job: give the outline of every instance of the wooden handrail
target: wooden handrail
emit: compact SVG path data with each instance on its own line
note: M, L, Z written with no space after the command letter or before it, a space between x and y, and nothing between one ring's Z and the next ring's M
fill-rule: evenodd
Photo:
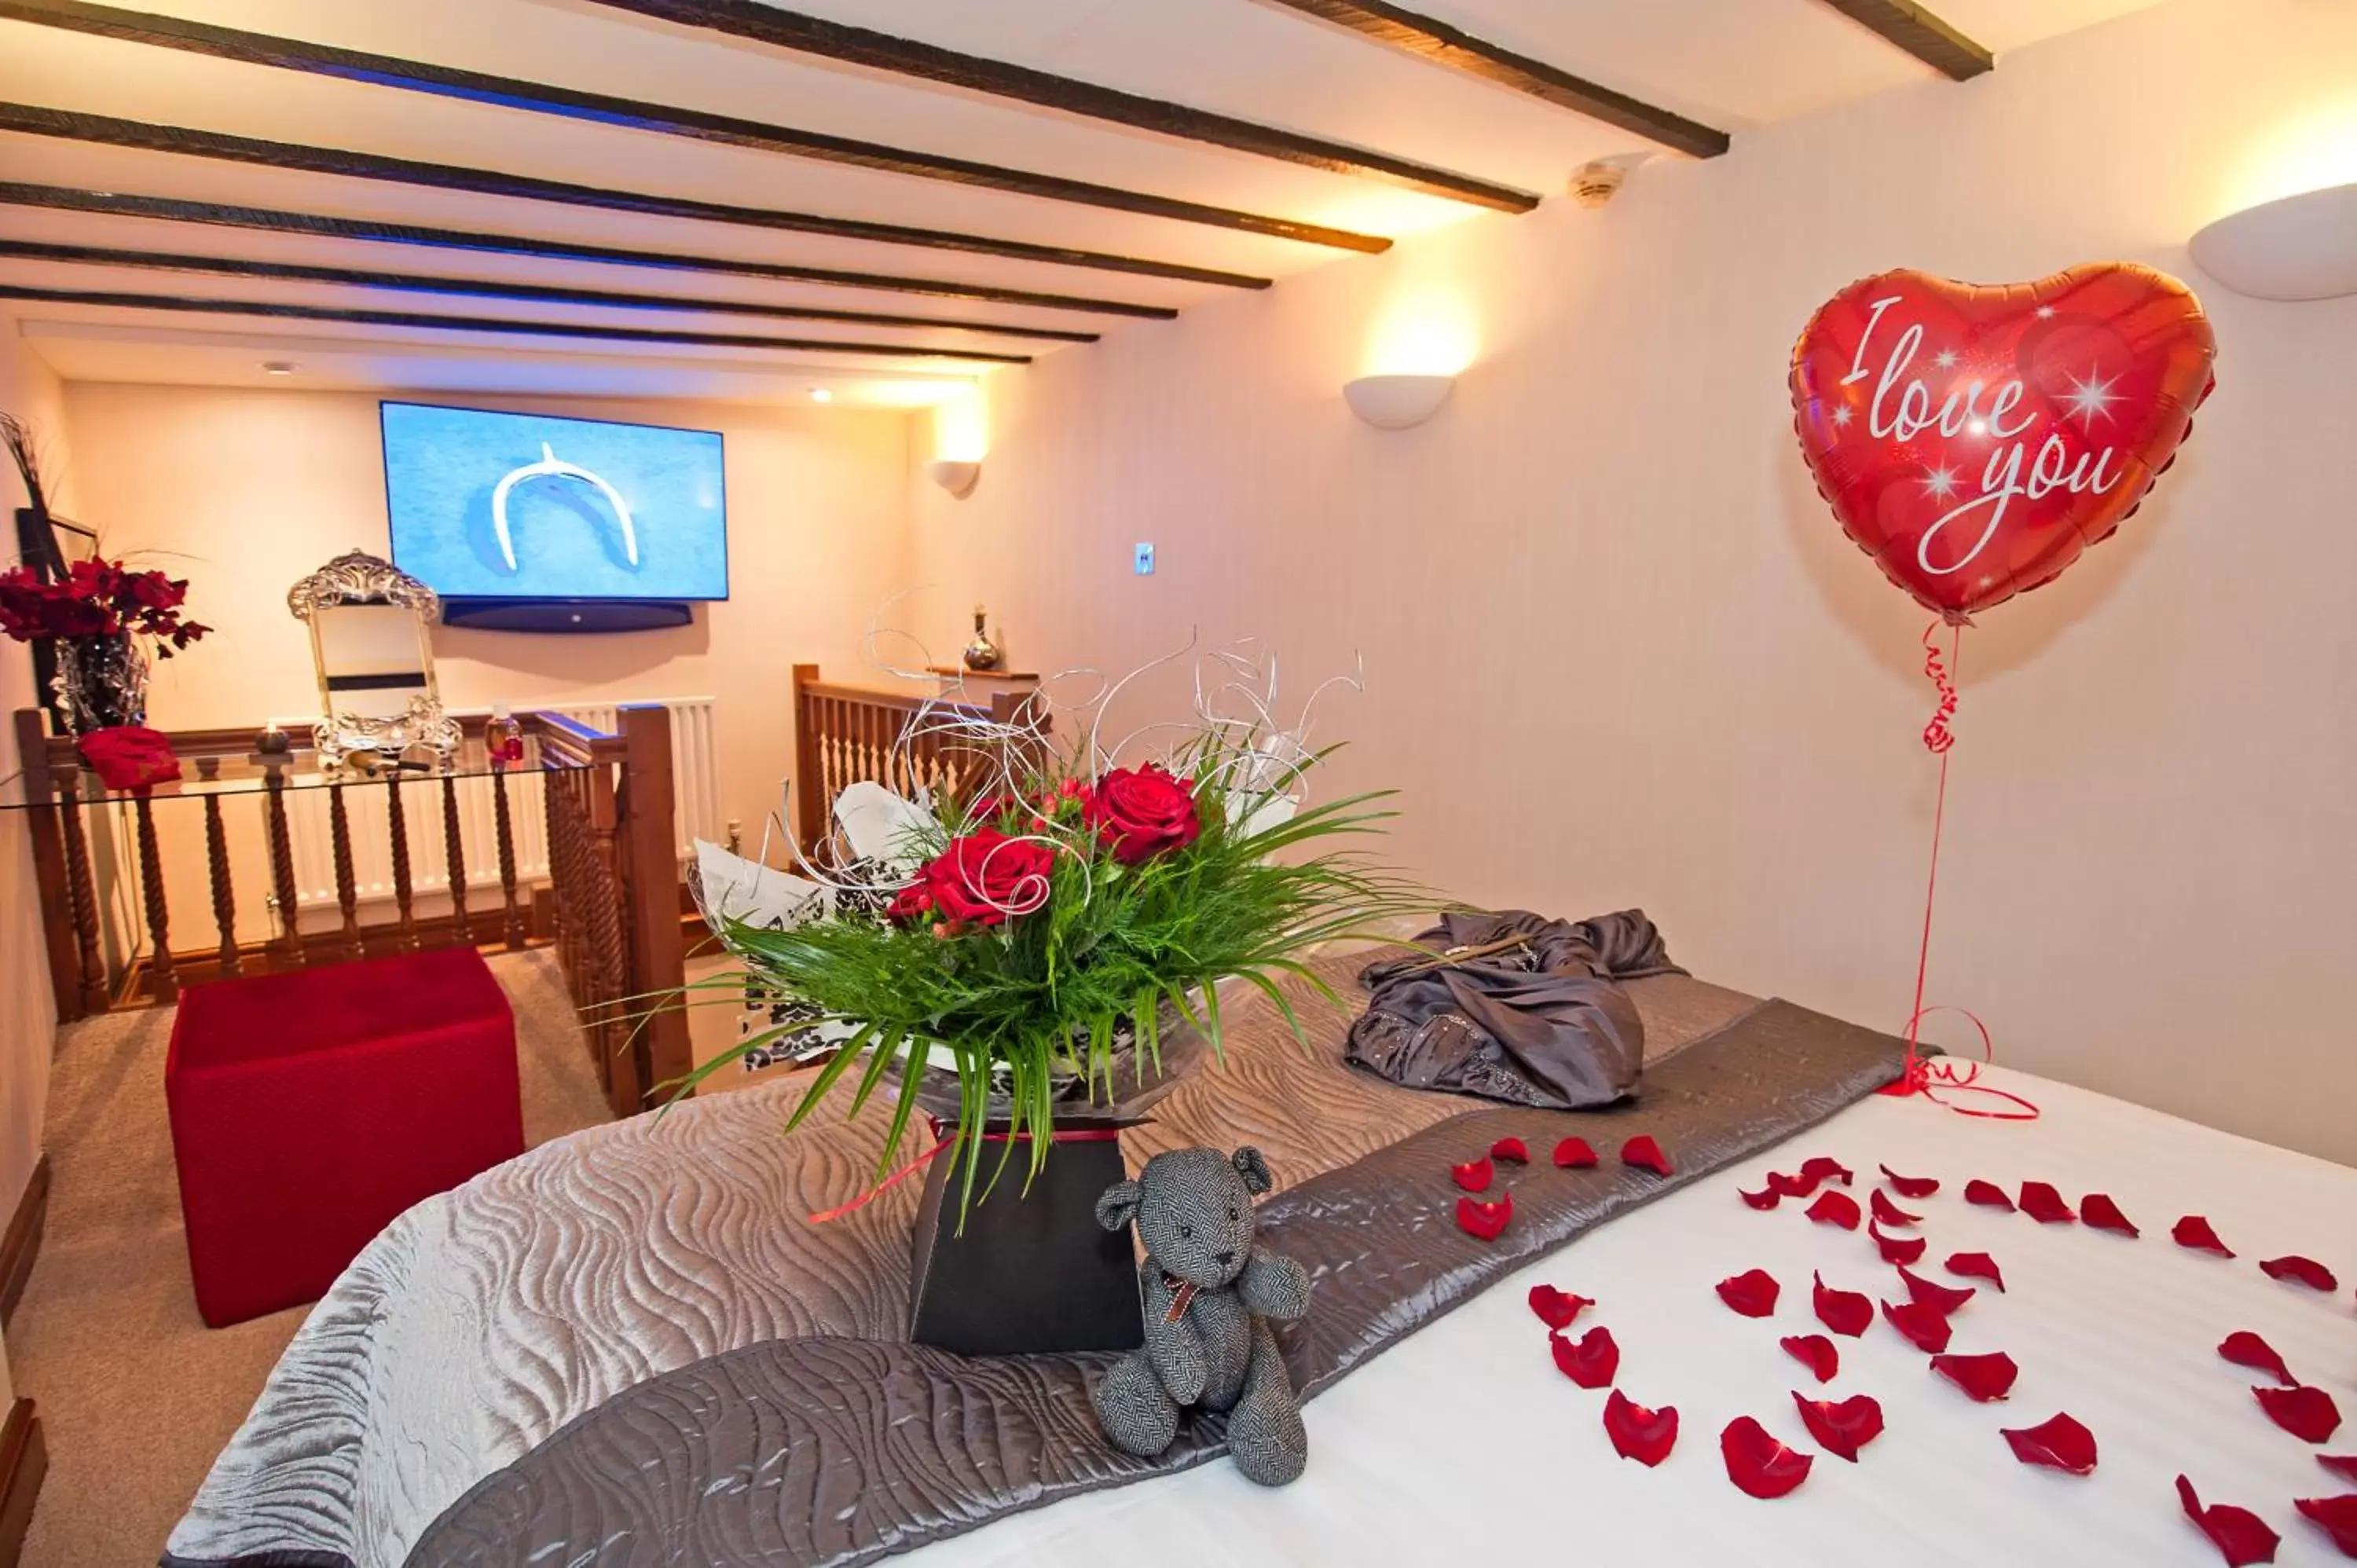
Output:
M793 824L797 841L809 854L819 854L827 835L829 803L852 782L874 781L905 795L920 789L957 790L989 764L985 746L958 736L952 725L911 735L909 726L920 715L965 719L1047 735L1049 722L1035 691L1007 690L994 693L989 703L964 703L901 689L875 689L823 681L816 664L792 666L794 736Z
M22 709L13 716L28 810L19 813L31 837L52 985L62 1022L139 1000L169 1001L182 986L253 972L326 964L457 941L527 946L527 900L520 887L510 796L511 768L490 773L502 908L479 915L468 908L456 779L391 772L339 779L326 786L339 929L308 934L298 928L288 782L283 773L237 795L201 790L201 817L133 800L134 840L149 947L144 957L112 975L101 950L99 890L80 796L82 766L73 737L49 736L40 709ZM662 706L623 706L612 734L551 712L518 714L517 724L536 740L552 822L550 854L558 951L614 1109L624 1115L647 1108L659 1083L685 1075L692 1058L680 989L683 981L669 711ZM209 882L214 938L199 950L173 940L159 830L167 820L202 828L200 863ZM396 918L372 926L360 921L350 804L378 785L383 788ZM232 873L258 874L230 851L229 817L242 793L254 799L275 918L266 941L239 940ZM413 834L432 833L437 803L452 885L447 918L418 912L409 854ZM251 755L260 727L167 732L174 751L189 764ZM468 737L480 737L488 719L479 714L458 719Z

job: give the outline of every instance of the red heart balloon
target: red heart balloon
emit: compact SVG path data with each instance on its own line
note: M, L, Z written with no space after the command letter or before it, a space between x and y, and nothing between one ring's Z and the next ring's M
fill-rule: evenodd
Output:
M1855 282L1815 313L1794 348L1790 380L1797 433L1818 487L1848 535L1899 585L1952 623L2053 579L2136 509L2190 431L2191 412L2212 390L2214 336L2193 295L2178 281L2138 264L2082 265L2028 285L1974 286L1905 269Z

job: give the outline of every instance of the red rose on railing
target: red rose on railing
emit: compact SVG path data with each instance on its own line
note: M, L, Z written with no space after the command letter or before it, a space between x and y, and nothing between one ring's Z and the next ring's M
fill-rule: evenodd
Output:
M920 870L918 883L904 891L893 907L895 911L920 886L931 907L947 921L993 926L1039 908L1048 901L1053 854L1047 846L1031 841L1011 838L994 828L986 827L952 840L943 854ZM909 913L924 907L918 901Z
M1165 852L1186 848L1198 841L1201 825L1190 782L1176 779L1160 768L1150 765L1138 769L1114 768L1103 775L1085 807L1085 819L1117 860L1134 865Z

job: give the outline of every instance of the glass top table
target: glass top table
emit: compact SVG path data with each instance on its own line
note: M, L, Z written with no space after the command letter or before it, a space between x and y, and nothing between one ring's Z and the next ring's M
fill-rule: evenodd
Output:
M182 757L180 779L138 789L110 789L87 765L74 775L76 799L84 805L265 792L274 787L291 790L400 782L410 783L537 772L542 763L539 737L527 735L520 760L494 760L480 737L468 736L446 764L423 768L365 767L349 763L331 768L323 766L317 753L305 747L274 755L253 752ZM21 810L43 803L34 800L28 777L21 771L0 781L0 811ZM62 795L62 779L51 786Z

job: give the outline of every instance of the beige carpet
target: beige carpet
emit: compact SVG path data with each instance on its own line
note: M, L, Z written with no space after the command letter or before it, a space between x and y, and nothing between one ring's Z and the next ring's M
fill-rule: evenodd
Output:
M204 1327L191 1294L163 1090L163 1069L173 1012L164 1009L106 1015L61 1031L45 1132L53 1180L45 1239L27 1290L8 1328L8 1350L18 1391L38 1402L51 1460L22 1559L28 1568L133 1568L156 1563L167 1536L308 1309L299 1307L217 1331ZM552 953L502 954L490 961L516 1012L526 1140L533 1144L608 1119Z

